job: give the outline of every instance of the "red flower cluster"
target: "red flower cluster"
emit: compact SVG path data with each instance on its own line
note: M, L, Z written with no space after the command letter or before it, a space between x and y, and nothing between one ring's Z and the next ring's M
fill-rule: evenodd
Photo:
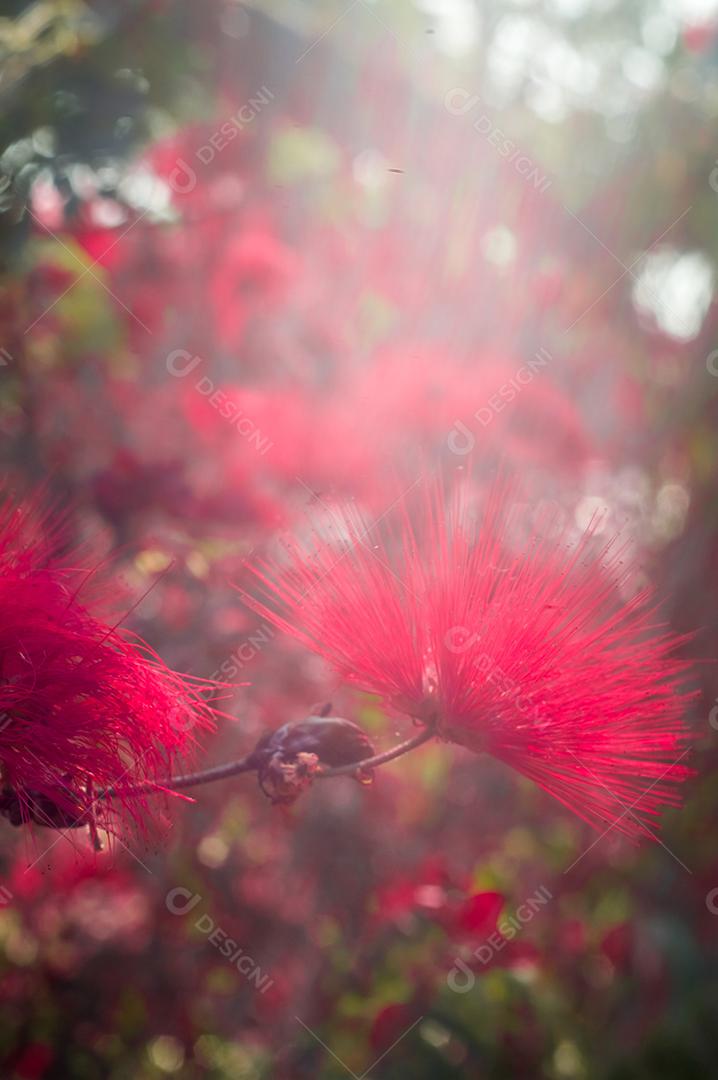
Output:
M459 487L447 501L440 485L425 488L418 524L405 497L397 505L399 526L386 535L355 510L339 509L315 531L313 548L289 542L285 556L253 567L261 592L259 599L241 591L249 605L328 660L351 684L383 696L392 707L435 729L439 736L477 751L485 751L523 773L595 827L612 826L633 838L650 834L661 809L678 801L673 785L690 774L683 761L688 749L682 715L689 694L680 686L687 666L672 655L679 640L659 627L647 590L623 601L618 594L628 575L616 540L600 544L596 520L581 536L520 535L509 515L510 490L499 483L478 512Z
M142 825L148 807L128 790L135 784L168 776L175 756L193 742L192 729L211 726L213 709L202 697L203 686L169 670L144 643L117 629L94 612L108 612L122 596L117 585L97 585L94 573L80 570L62 552L64 526L51 527L37 500L19 506L6 496L0 504L0 607L4 613L0 630L0 764L3 786L1 800L3 813L16 825L29 820L54 827L72 827L97 821L110 828L118 808ZM98 797L103 788L123 788L112 805ZM92 611L79 597L92 588Z

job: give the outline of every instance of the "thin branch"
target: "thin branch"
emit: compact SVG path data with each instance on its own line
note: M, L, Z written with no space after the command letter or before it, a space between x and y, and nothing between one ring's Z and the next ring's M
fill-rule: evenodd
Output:
M126 788L109 788L102 792L99 797L108 798L119 795L123 797L132 795L159 794L169 791L176 791L223 779L257 769L257 760L253 752L240 759L198 772L168 779L164 782L148 782ZM317 779L321 779L354 774L360 771L369 770L400 757L427 742L435 735L433 727L424 727L417 734L383 753L345 765L333 767L320 767L315 775Z
M142 784L125 788L109 788L102 792L101 797L108 798L118 795L162 794L167 791L179 790L205 783L223 779L243 773L256 770L256 766L252 753L243 758L196 773L167 778L165 782L155 782L149 781Z
M389 750L366 759L345 765L329 768L322 767L316 774L318 778L329 778L342 775L352 774L360 770L371 769L398 758L427 742L435 736L434 728L426 726L411 738L397 745Z

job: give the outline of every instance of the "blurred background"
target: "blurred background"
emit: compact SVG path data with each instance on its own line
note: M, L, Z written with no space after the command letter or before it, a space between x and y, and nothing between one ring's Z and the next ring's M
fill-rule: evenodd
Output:
M128 621L175 668L236 683L227 720L200 750L203 765L243 755L261 734L331 699L335 712L361 722L381 749L407 734L373 702L341 689L318 661L244 609L231 588L247 555L336 501L353 499L378 518L405 487L429 471L506 466L521 478L529 506L580 527L605 507L604 529L627 529L640 579L654 581L675 631L700 631L685 652L710 660L716 653L718 394L718 0L168 0L4 1L0 18L0 450L7 487L25 493L44 480L71 507L75 533L113 551L133 597L146 595ZM718 687L711 662L698 665L694 754L686 807L668 817L662 844L636 849L609 830L600 837L502 766L438 745L383 768L370 789L345 780L319 785L288 812L273 808L247 776L198 789L196 804L172 803L156 845L131 840L94 859L45 829L27 837L3 824L0 872L0 1058L8 1078L283 1080L519 1078L649 1080L718 1076L718 856L716 852Z

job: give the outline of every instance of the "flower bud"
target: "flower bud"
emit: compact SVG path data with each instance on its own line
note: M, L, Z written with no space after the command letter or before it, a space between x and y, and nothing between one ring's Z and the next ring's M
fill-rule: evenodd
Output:
M311 785L314 776L322 765L329 767L347 766L373 756L374 748L363 730L351 721L339 717L311 716L302 722L286 724L261 738L252 755L252 763L256 767L261 788L275 803L289 804L295 800L301 792Z

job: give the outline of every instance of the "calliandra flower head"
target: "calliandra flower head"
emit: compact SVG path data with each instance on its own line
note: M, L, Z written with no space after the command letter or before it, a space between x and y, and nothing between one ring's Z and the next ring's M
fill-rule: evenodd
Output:
M346 681L383 697L389 706L434 729L438 737L493 756L525 775L597 829L611 826L633 838L650 834L663 808L678 804L676 784L689 775L684 710L691 695L683 688L687 664L674 656L680 640L661 625L648 589L622 599L629 577L623 546L615 539L603 541L596 518L582 534L517 528L511 485L497 481L480 508L471 504L464 484L446 495L442 483L423 484L417 504L403 496L375 526L354 507L336 509L316 526L307 543L289 540L282 554L251 566L252 591L240 590L248 605L327 660Z
M106 617L123 596L123 588L88 570L79 570L71 555L62 556L65 526L51 523L51 513L43 512L41 497L20 504L0 495L0 760L0 811L15 825L31 821L58 829L99 824L112 831L118 821L128 817L141 826L147 821L148 801L121 792L141 782L159 782L169 774L175 757L191 745L198 730L212 726L213 709L205 697L209 687L169 670L143 642L109 624ZM107 786L118 792L111 802L97 798Z

